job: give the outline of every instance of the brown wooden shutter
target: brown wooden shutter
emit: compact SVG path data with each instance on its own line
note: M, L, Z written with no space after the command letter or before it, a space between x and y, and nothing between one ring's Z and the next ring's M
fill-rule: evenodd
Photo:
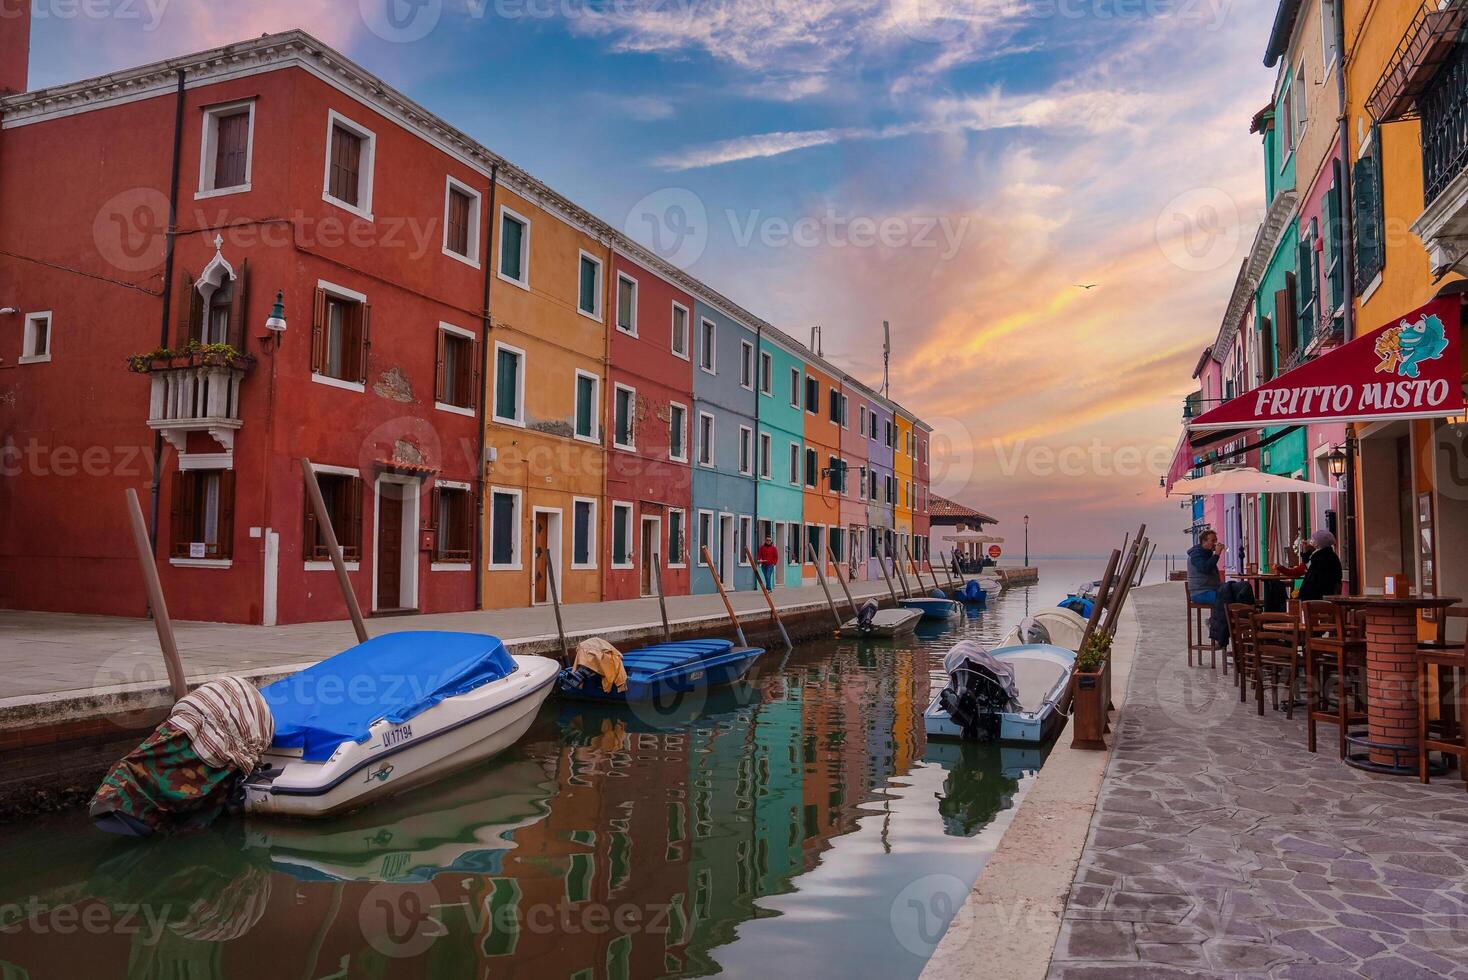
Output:
M440 523L441 493L440 487L434 486L430 492L428 504L429 514L425 527L433 533L433 544L432 551L433 559L437 561L442 559L444 548L444 530Z
M232 558L232 552L234 525L235 470L219 470L218 499L217 558L225 559Z
M469 384L465 406L477 411L480 407L480 390L482 382L481 361L481 348L478 339L468 343L469 377Z
M311 370L315 375L324 373L326 361L325 351L326 333L327 298L324 289L318 288L314 291L313 306L311 361Z
M360 560L362 541L364 482L359 476L350 479L347 489L348 501L346 526L343 530L345 536L350 542L350 549L354 560ZM402 546L407 547L410 543L404 542Z
M445 367L448 338L445 330L437 329L435 372L435 400L441 402L446 400L447 377Z
M202 321L202 298L194 287L194 279L188 271L181 269L174 302L175 308L176 327L172 343L175 348L180 348L187 344L191 337L202 335L202 330L194 326Z
M316 515L311 503L309 492L303 481L302 485L304 506L303 531L304 544L303 553L303 560L307 561L316 560L318 531Z
M249 262L247 258L238 270L232 289L229 326L226 339L237 351L244 353L246 344L247 293L248 289Z
M167 552L171 557L179 557L181 547L183 556L187 556L187 550L184 495L185 497L185 474L181 471L175 471L172 481L170 511L170 533Z
M367 304L359 304L358 309L360 362L357 381L365 385L368 375L368 356L371 344L370 326L371 322L371 306Z

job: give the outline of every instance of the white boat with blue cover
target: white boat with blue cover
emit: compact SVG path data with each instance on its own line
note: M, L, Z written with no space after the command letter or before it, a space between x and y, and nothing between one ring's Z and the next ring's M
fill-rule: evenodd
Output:
M954 646L943 663L951 681L934 697L923 717L928 738L962 740L995 740L1003 742L1036 744L1045 742L1059 731L1067 717L1074 652L1051 644L1027 644L988 651L975 641L965 640Z
M275 722L274 738L260 768L244 782L246 812L317 818L343 812L425 783L491 757L513 744L526 731L554 684L558 665L547 658L511 656L497 637L480 634L418 631L380 635L261 690Z
M725 639L697 639L650 646L621 653L622 664L627 676L626 691L604 690L601 676L587 668L564 668L559 673L559 692L562 697L617 703L654 701L702 689L721 687L741 680L764 652L763 648L739 646Z

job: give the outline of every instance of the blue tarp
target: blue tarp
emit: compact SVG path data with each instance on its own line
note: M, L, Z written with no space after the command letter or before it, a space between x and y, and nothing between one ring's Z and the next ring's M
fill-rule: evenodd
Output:
M376 637L261 690L274 716L276 748L301 748L307 761L325 761L344 741L366 742L371 724L384 717L393 725L409 720L439 702L512 674L517 666L498 638L479 634L421 631L393 633Z

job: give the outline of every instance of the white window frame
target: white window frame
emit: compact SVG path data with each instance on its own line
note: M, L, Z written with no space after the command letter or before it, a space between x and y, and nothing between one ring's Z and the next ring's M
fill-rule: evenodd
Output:
M599 502L597 498L582 496L572 496L571 519L571 531L569 545L571 570L595 570L598 566L599 533L598 535ZM576 503L590 503L590 518L588 528L589 545L588 547L589 563L579 563L575 561Z
M530 287L530 258L532 225L528 218L506 205L501 203L497 217L496 238L499 245L499 254L496 258L495 269L496 276L501 280L528 291ZM520 268L523 279L512 278L503 272L503 224L506 216L518 222L523 226L520 250Z
M748 381L747 385L744 378L739 378L739 386L745 390L752 391L756 390L756 380L757 362L754 345L747 340L741 339L740 362L740 371L743 375L747 363L748 369Z
M865 402L859 405L859 429L865 434L867 427L867 421L868 411Z
M751 567L748 559L748 555L745 549L738 546L741 539L750 550L755 550L752 541L755 529L752 515L737 515L735 548L737 553L737 566L742 567Z
M573 406L572 429L573 438L579 441L599 445L602 441L600 409L600 389L601 377L594 373L578 368L574 370L573 391ZM585 437L576 431L579 407L576 401L579 397L579 381L583 377L592 380L592 434Z
M440 320L438 327L438 331L468 340L470 344L470 352L472 357L478 338L474 332ZM435 400L434 406L437 410L472 418L477 414L475 408L455 405ZM441 481L436 481L443 485L449 485ZM477 393L474 398L477 402Z
M612 408L612 427L611 440L614 448L636 452L636 408L637 394L635 388L615 381L613 385L614 390ZM623 390L630 395L628 422L629 434L631 441L627 443L618 442L617 421L616 417L618 396Z
M598 323L604 323L604 286L605 264L603 259L583 249L579 249L575 277L576 306L578 313ZM596 267L596 287L594 293L594 312L589 312L580 306L580 279L581 261L591 261Z
M758 357L759 387L760 393L766 396L772 396L772 385L773 359L771 353L767 351L760 351Z
M326 202L370 221L374 220L372 209L373 200L376 146L376 136L373 131L334 110L329 108L326 130L325 164L324 168L322 198ZM360 164L359 187L361 202L355 205L333 197L330 192L332 134L338 125L363 139L363 150Z
M488 500L486 560L488 571L518 571L523 569L523 492L520 488L504 487L491 485ZM515 527L511 562L506 564L498 564L494 562L494 534L493 505L494 497L498 494L514 497L515 503Z
M525 380L527 364L527 356L524 350L497 340L494 345L494 359L491 366L494 372L494 383L491 387L491 399L490 414L492 421L521 428L526 428L525 413ZM516 418L506 418L498 414L498 362L501 351L507 351L518 356L518 365L516 385Z
M201 138L199 181L194 200L211 198L250 191L252 186L253 151L254 145L255 97L203 108L203 127ZM244 184L216 189L212 187L216 174L218 122L221 117L234 114L242 108L248 108L249 121L248 126Z
M682 447L683 451L681 455L675 455L672 450L672 441L670 437L669 446L669 460L685 463L689 462L689 417L688 406L682 403L669 401L670 415L674 409L680 410L682 415L681 434Z
M54 345L55 321L51 310L27 313L24 318L21 356L17 360L17 364L28 364L49 362L52 358L52 352ZM35 353L36 337L36 323L44 319L47 324L47 341L45 353Z
M446 181L444 195L444 232L442 250L445 255L476 269L480 269L482 198L481 192L450 175L446 175ZM470 198L468 243L469 255L463 255L454 251L449 247L448 236L448 218L451 193L457 190Z
M667 533L664 556L666 567L673 569L687 569L689 550L687 540L687 513L685 509L679 508L669 508L667 512L666 531ZM679 527L685 538L682 554L683 561L678 562L670 561L672 534L672 516L675 514L679 515Z
M791 462L789 478L789 485L796 487L803 487L803 465L804 457L801 444L793 441L790 445Z
M755 447L753 436L753 430L748 426L739 424L739 441L738 452L739 474L743 476L753 476L755 463L754 457Z
M318 475L335 475L361 479L359 468L346 467L320 463L313 463L313 468ZM303 561L303 571L334 571L336 565L331 561L308 561ZM347 572L355 572L360 570L360 561L344 561ZM186 456L179 456L179 465L181 469L193 468L185 463Z
M700 319L699 360L699 369L705 373L712 375L717 375L717 343L718 323L710 318L705 317ZM704 326L712 327L711 339L706 344L704 338ZM703 355L706 348L709 362L705 367Z
M772 480L772 435L767 432L760 432L758 438L758 449L759 453L758 466L760 478L766 480Z
M317 288L339 299L364 305L368 302L366 294L323 280L317 280ZM312 382L359 393L365 393L365 383L344 380L312 371L311 376Z
M609 524L609 567L618 570L627 570L635 567L636 548L634 544L635 507L632 502L613 500L611 504L611 520ZM627 561L618 563L615 558L615 536L619 513L625 513L626 518Z
M706 568L712 567L704 559L703 551L704 545L703 526L707 518L709 530L708 537L711 542L716 532L715 511L701 509L697 511L695 534L693 542L694 557L697 567Z
M696 449L698 465L705 468L716 468L716 420L713 414L701 411L698 413L697 434L699 445ZM709 420L707 447L708 449L707 460L703 451L705 444L703 437L703 419Z
M792 367L790 370L792 386L792 392L791 407L798 409L803 408L804 395L804 383L802 371L797 367Z
M616 275L617 285L614 297L614 306L612 322L615 330L627 336L634 337L639 337L639 283L636 278L624 271L619 270ZM624 329L619 322L620 304L620 292L621 284L624 280L631 284L632 290L631 319L631 330Z
M430 572L460 572L472 570L472 562L442 562L430 561ZM460 491L467 493L472 489L468 482L437 479L433 482L436 488ZM434 521L438 521L438 515L436 511L431 516Z
M670 349L674 356L687 361L691 360L691 353L692 343L691 336L692 324L691 311L687 306L675 300L671 302L670 321ZM684 318L684 336L683 348L681 352L674 343L675 336L673 332L673 328L677 321L677 311L682 311Z

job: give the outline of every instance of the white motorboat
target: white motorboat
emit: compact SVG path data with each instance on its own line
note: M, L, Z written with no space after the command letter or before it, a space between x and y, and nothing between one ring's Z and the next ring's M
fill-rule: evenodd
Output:
M864 621L862 616L845 621L840 630L840 637L850 639L868 639L891 638L912 632L924 615L919 609L898 608L875 610L871 615L869 621Z
M261 690L275 721L275 737L256 772L244 782L246 813L323 818L426 783L493 756L519 740L554 687L559 665L547 658L510 656L497 637L478 634L404 631L376 637Z
M1042 743L1054 735L1064 723L1069 705L1071 671L1076 653L1051 644L1027 644L988 651L975 641L967 640L955 645L943 663L950 679L949 684L934 697L924 715L926 734L933 739L989 739L1003 742Z
M1038 612L1022 621L1006 634L996 647L1000 649L1032 643L1045 643L1061 647L1077 653L1083 640L1087 624L1087 620L1069 609L1057 608Z

